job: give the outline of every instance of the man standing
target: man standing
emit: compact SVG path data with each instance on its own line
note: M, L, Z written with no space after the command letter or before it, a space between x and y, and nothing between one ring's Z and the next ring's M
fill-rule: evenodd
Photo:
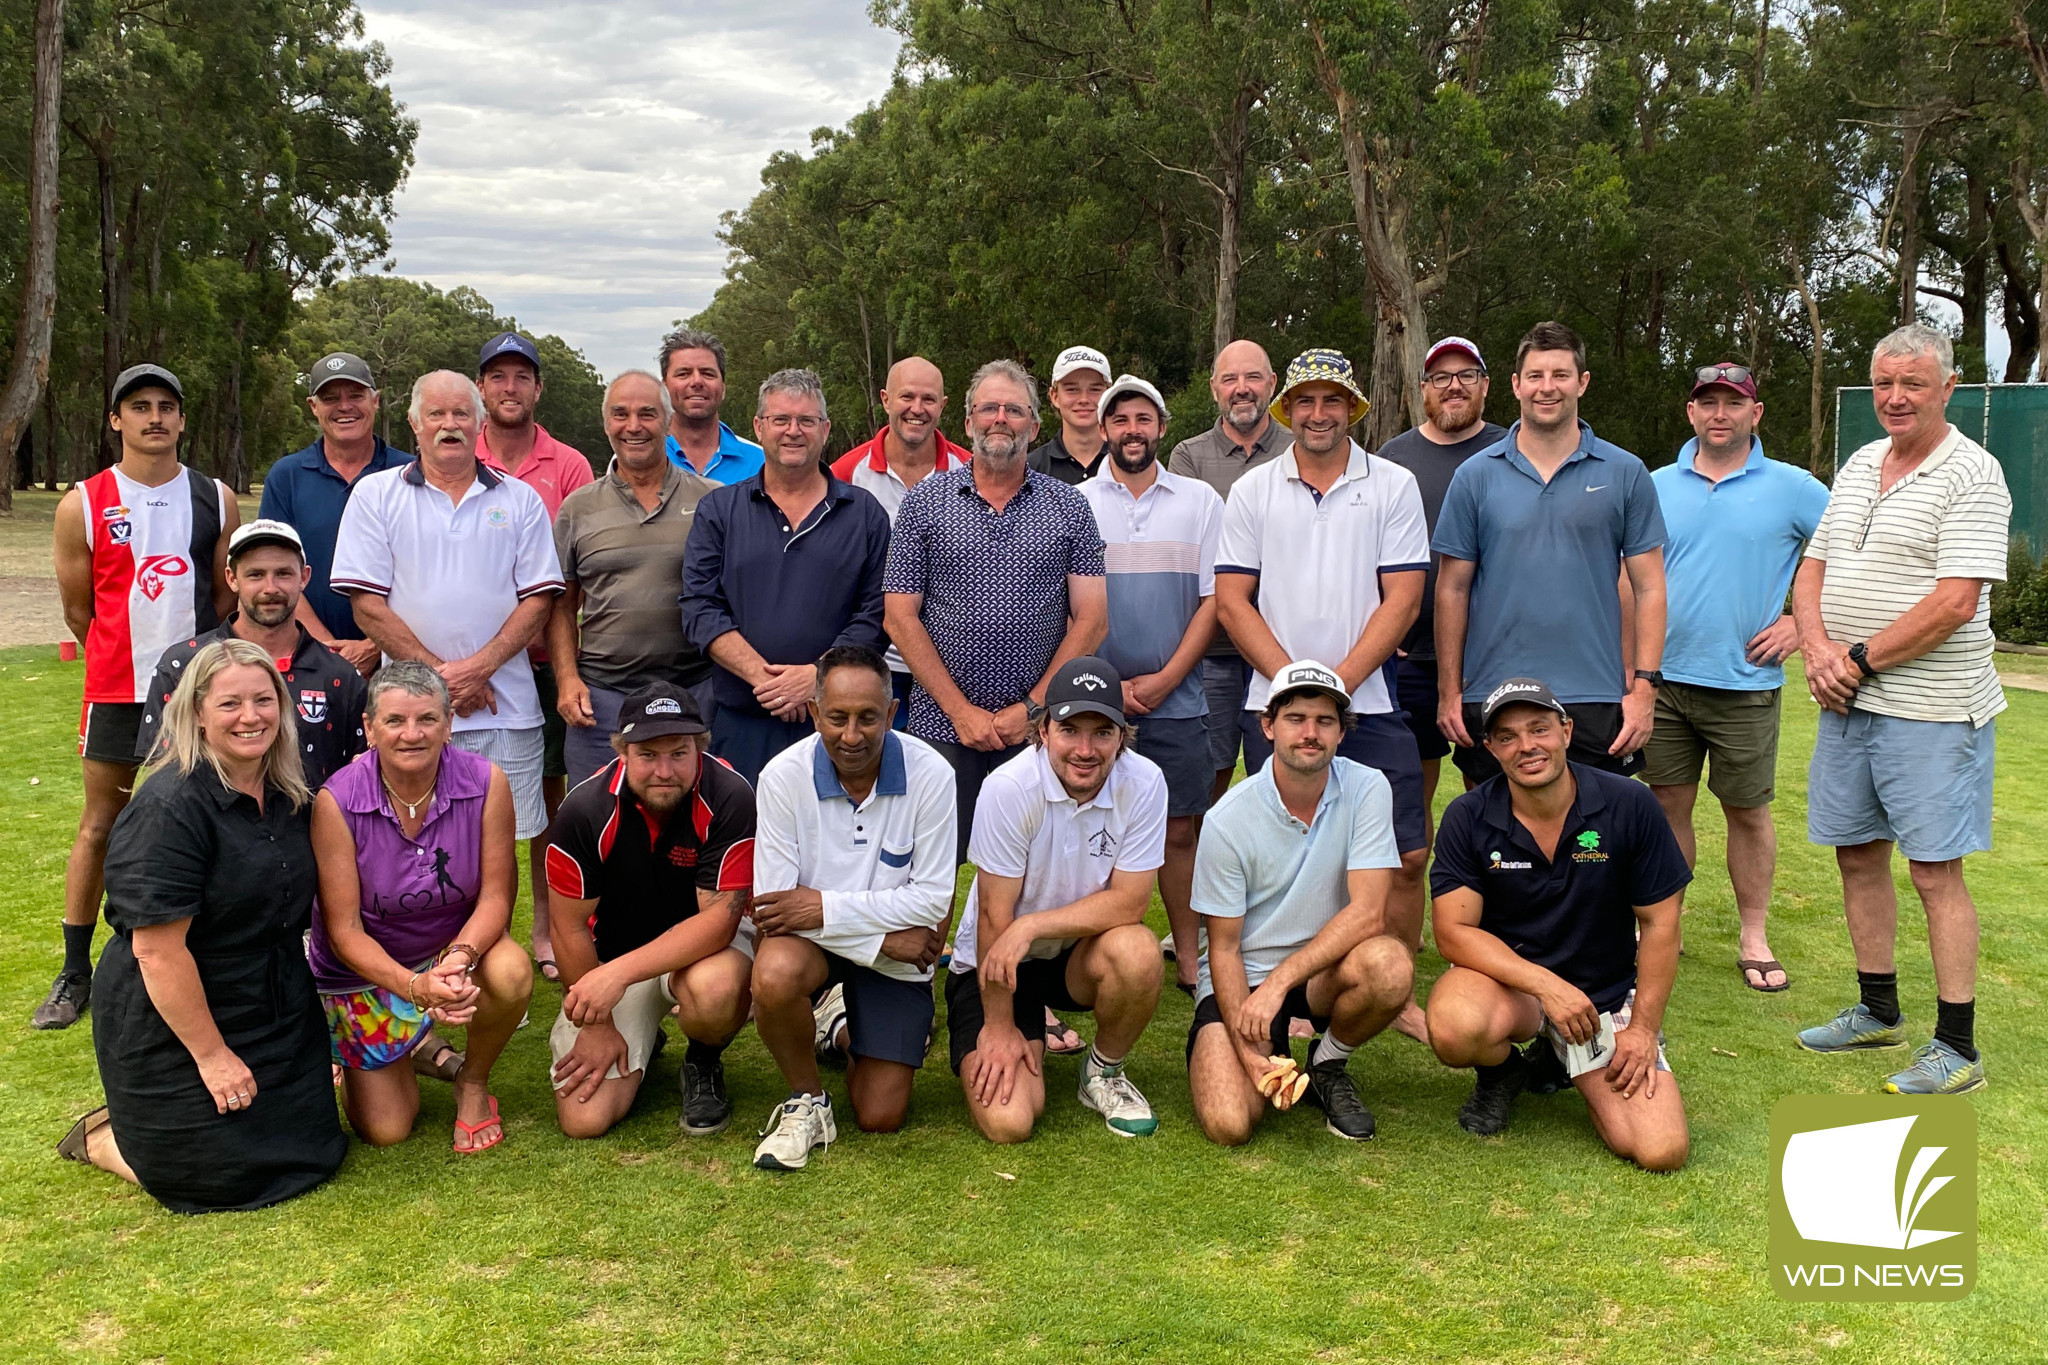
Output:
M1413 994L1413 950L1386 933L1386 904L1400 856L1394 838L1391 788L1381 773L1336 755L1351 716L1349 695L1335 672L1312 660L1298 660L1281 669L1260 719L1274 759L1220 800L1205 822L1196 869L1195 907L1207 931L1197 1004L1187 1046L1196 1117L1211 1140L1228 1147L1248 1141L1268 1102L1291 1108L1295 1094L1274 1089L1272 1058L1289 1056L1288 1019L1308 1018L1323 1035L1311 1050L1306 1096L1324 1111L1329 1132L1355 1142L1375 1135L1375 1119L1356 1094L1347 1069L1350 1053L1389 1024Z
M86 667L79 737L84 796L78 831L66 865L63 916L64 963L31 1023L37 1029L66 1029L90 1006L91 936L99 915L107 838L134 785L140 728L154 668L168 646L214 627L234 602L225 574L229 538L239 523L239 507L227 486L179 463L177 446L184 428L182 385L169 370L145 362L116 376L108 422L121 438L121 462L75 484L59 501L54 524L54 565L67 626L84 647Z
M1059 428L1048 442L1029 452L1029 467L1074 487L1094 474L1105 444L1098 411L1099 399L1114 378L1108 359L1100 352L1084 345L1064 350L1055 361L1046 399L1060 419Z
M363 476L405 466L412 457L388 444L375 430L381 399L367 364L354 354L339 352L321 358L310 372L308 405L321 433L312 444L277 460L264 475L259 517L291 525L301 537L311 573L297 615L315 639L332 647L367 677L376 667L382 654L356 623L348 598L332 587L331 573L339 525L353 489Z
M818 662L817 691L809 706L817 732L768 761L759 784L752 920L760 935L753 976L756 1023L790 1088L755 1154L756 1167L772 1170L802 1169L812 1151L837 1139L837 1124L819 1075L812 995L837 986L847 1039L847 1087L856 1122L864 1132L895 1132L907 1114L914 1076L924 1059L934 1018L931 978L950 912L956 877L953 779L949 766L922 740L892 731L891 675L880 653L864 645L829 649Z
M1739 914L1738 966L1748 987L1765 993L1786 990L1790 978L1769 950L1766 926L1775 868L1776 838L1770 811L1775 789L1783 661L1797 646L1796 624L1783 608L1803 546L1813 534L1828 503L1828 489L1803 470L1767 458L1754 432L1763 414L1749 369L1726 362L1698 369L1686 413L1696 435L1673 464L1652 473L1666 527L1669 616L1663 659L1666 682L1656 695L1655 726L1644 751L1646 779L1663 807L1689 866L1697 864L1692 815L1703 767L1711 764L1707 780L1727 819L1726 860Z
M993 361L978 370L968 389L968 429L974 455L970 468L926 478L906 496L899 511L885 585L887 631L916 677L909 729L945 756L956 776L962 861L980 787L989 773L1021 752L1032 731L1026 704L1038 705L1057 666L1098 646L1108 626L1102 544L1088 500L1050 476L1026 468L1026 449L1036 426L1036 390L1029 374L1012 361Z
M979 871L961 919L946 985L951 1060L977 1127L991 1142L1010 1143L1028 1139L1045 1104L1043 1015L1046 1008L1095 1012L1096 1041L1080 1067L1079 1099L1120 1136L1151 1136L1158 1123L1147 1101L1124 1074L1123 1063L1156 1009L1161 982L1159 944L1142 922L1162 859L1167 806L1166 783L1155 764L1133 752L1121 704L1122 678L1106 660L1082 655L1057 667L1034 727L1035 744L990 775L976 814L969 855Z
M889 518L873 497L826 473L819 460L830 432L819 376L808 370L781 370L762 383L754 429L769 451L762 472L703 497L690 532L683 575L682 619L686 635L714 662L713 752L754 784L767 760L811 732L807 707L815 690L817 658L833 646L882 646L882 591L890 538Z
M1218 598L1224 623L1255 671L1242 718L1248 771L1256 771L1271 754L1260 718L1275 678L1290 661L1333 658L1356 722L1340 740L1339 754L1382 772L1392 789L1394 831L1401 858L1388 911L1388 928L1415 952L1421 932L1421 887L1429 840L1419 752L1389 686L1387 663L1417 616L1429 555L1422 502L1414 475L1367 452L1347 435L1369 406L1344 355L1311 349L1292 361L1275 407L1295 433L1294 446L1281 458L1246 475L1234 489L1226 511L1218 568ZM1402 1033L1422 1037L1422 1015L1411 1003L1396 1022Z
M1276 458L1291 442L1291 434L1269 411L1278 381L1266 352L1255 343L1239 339L1222 348L1213 363L1209 386L1220 416L1211 430L1177 443L1168 462L1170 473L1203 481L1225 500L1242 474ZM1202 668L1211 761L1215 774L1211 799L1220 799L1234 776L1242 740L1241 719L1251 674L1219 616Z
M1955 1094L1980 1089L1987 1077L1973 1034L1979 920L1963 876L1964 856L1991 848L1995 724L2006 702L1993 667L1987 588L2004 578L2012 503L1998 462L1946 421L1945 408L1956 382L1951 343L1944 333L1913 323L1879 341L1872 359L1873 401L1887 436L1858 450L1837 472L1832 497L1795 580L1794 606L1810 691L1823 709L1809 776L1809 838L1835 847L1862 999L1828 1023L1801 1032L1801 1046L1824 1053L1896 1047L1907 1042L1894 959L1897 915L1892 846L1904 854L1926 915L1937 989L1935 1036L1883 1088L1902 1094Z
M907 357L891 367L880 398L888 423L870 442L854 448L832 466L833 476L871 494L883 508L893 525L907 492L927 476L966 467L970 452L947 439L938 427L946 402L943 376L937 366L922 357ZM896 728L907 728L909 692L913 681L907 664L893 644L886 651L897 707Z
M763 447L740 437L720 420L719 412L726 395L724 347L714 334L686 327L664 337L657 368L670 395L672 410L666 448L668 458L679 467L719 484L735 484L761 471L765 457Z
M1444 1065L1477 1069L1477 1084L1457 1118L1467 1132L1492 1137L1508 1127L1513 1101L1525 1087L1547 1093L1568 1078L1585 1100L1595 1129L1610 1150L1650 1171L1674 1171L1687 1159L1689 1139L1682 1099L1664 1054L1661 1026L1677 967L1679 896L1692 876L1652 795L1636 782L1568 760L1573 722L1550 689L1535 679L1511 677L1486 698L1474 723L1503 771L1452 801L1439 832L1433 874L1435 939L1451 965L1430 992L1429 1040ZM1525 1053L1514 1045L1543 1034Z
M1573 760L1626 775L1640 767L1639 751L1651 733L1665 631L1664 526L1648 471L1636 456L1598 439L1577 412L1590 381L1582 339L1562 323L1543 322L1531 329L1518 346L1512 385L1522 413L1503 438L1454 473L1430 548L1441 557L1435 606L1440 731L1458 746L1453 759L1470 782L1480 782L1499 770L1489 750L1474 744L1479 703L1509 676L1539 673L1573 711ZM1627 579L1634 609L1625 613L1620 590Z
M553 530L565 586L549 620L549 640L557 678L558 710L567 723L565 757L571 786L585 780L614 757L609 744L626 695L659 681L690 690L701 716L711 711L710 663L685 635L677 607L688 536L699 501L717 486L667 461L663 444L670 412L666 388L647 370L628 370L611 381L604 398L604 428L614 454L603 478L565 498Z
M688 1042L681 1074L682 1130L689 1136L714 1136L731 1121L721 1054L748 1018L754 933L744 919L749 906L755 827L754 793L728 766L703 759L705 725L688 690L657 682L626 697L612 744L619 756L568 795L550 832L547 857L554 936L567 989L550 1040L559 1125L567 1137L594 1139L625 1117L664 1039L662 1020L673 1011Z
M1100 653L1123 675L1123 712L1137 722L1136 751L1160 767L1168 788L1168 817L1160 889L1176 944L1188 944L1190 952L1176 963L1179 986L1193 993L1197 926L1189 902L1201 818L1210 805L1213 778L1205 715L1207 706L1199 668L1216 623L1215 567L1224 503L1207 484L1160 469L1156 454L1169 418L1162 397L1152 384L1127 374L1108 387L1099 404L1108 453L1098 474L1078 486L1091 505L1104 543L1109 624Z
M437 370L416 381L408 414L421 452L413 464L367 478L347 505L338 539L333 576L336 589L350 595L358 621L387 657L426 663L446 680L455 710L453 743L488 758L505 772L514 798L517 838L536 839L547 827L542 788L543 738L539 700L524 650L544 624L562 584L545 507L531 488L480 463L475 451L483 401L475 385L461 373Z

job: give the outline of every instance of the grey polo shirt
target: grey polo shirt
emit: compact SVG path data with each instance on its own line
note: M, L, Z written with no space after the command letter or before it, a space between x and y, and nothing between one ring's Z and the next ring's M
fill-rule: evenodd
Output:
M692 687L710 674L710 663L684 634L679 608L685 550L697 503L719 485L669 464L655 509L645 510L613 461L602 477L572 492L564 501L553 530L565 580L581 589L582 601L577 670L587 684L625 693L659 680Z
M1292 434L1284 425L1270 419L1248 452L1231 439L1222 420L1207 431L1179 442L1173 449L1166 464L1171 473L1201 480L1227 500L1235 483L1245 473L1276 458L1292 445ZM1237 649L1219 621L1206 657L1233 659L1238 657Z

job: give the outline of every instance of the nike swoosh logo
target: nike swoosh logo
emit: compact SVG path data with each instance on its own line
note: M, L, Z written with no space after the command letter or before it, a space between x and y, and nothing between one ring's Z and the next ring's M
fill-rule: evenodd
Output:
M1604 490L1609 485L1598 485L1600 486L1587 485L1585 491L1590 493Z

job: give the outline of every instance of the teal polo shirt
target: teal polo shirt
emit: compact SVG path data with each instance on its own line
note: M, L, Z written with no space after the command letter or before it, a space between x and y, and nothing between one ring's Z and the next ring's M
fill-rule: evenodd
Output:
M1715 482L1694 470L1697 441L1687 442L1674 463L1651 474L1667 529L1666 558L1668 621L1662 669L1667 678L1692 685L1739 691L1769 691L1784 685L1782 666L1752 664L1746 657L1748 641L1779 618L1804 545L1811 538L1829 501L1828 489L1804 469L1766 458L1760 439L1754 438L1743 468Z
M1656 549L1665 543L1665 527L1649 472L1638 457L1597 437L1581 420L1578 446L1547 484L1515 445L1521 424L1517 420L1499 442L1465 460L1452 477L1432 541L1434 553L1475 563L1465 643L1463 701L1478 703L1500 682L1519 675L1541 679L1563 703L1617 703L1626 692L1621 649L1618 580L1623 559Z
M741 482L761 472L766 460L762 446L739 436L721 421L719 446L708 468L699 471L686 459L673 433L666 437L667 458L677 467L721 485L729 485Z

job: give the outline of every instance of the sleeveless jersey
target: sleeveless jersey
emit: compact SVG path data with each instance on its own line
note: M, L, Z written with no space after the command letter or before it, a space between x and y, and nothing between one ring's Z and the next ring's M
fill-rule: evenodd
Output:
M153 488L136 482L112 466L81 481L86 538L92 563L93 617L86 644L85 702L143 703L159 659L167 648L217 626L212 577L216 541L221 533L223 489L214 479L181 465L181 475Z

